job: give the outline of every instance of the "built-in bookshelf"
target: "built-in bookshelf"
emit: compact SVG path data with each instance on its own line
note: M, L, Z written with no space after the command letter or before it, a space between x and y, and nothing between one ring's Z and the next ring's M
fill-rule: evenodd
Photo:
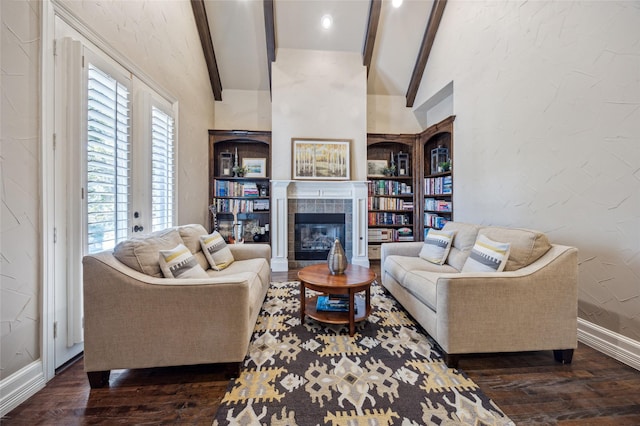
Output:
M245 243L258 242L270 242L270 211L271 205L270 194L271 132L209 130L209 198L210 230L218 230L228 243L236 242L242 239Z
M453 122L456 117L452 116L430 127L420 134L419 138L422 161L422 176L421 183L422 239L430 228L441 229L447 221L453 220Z
M368 201L368 227L369 259L379 258L379 245L385 242L398 241L414 241L417 228L414 214L416 198L414 177L415 163L415 135L403 135L369 134L367 139Z

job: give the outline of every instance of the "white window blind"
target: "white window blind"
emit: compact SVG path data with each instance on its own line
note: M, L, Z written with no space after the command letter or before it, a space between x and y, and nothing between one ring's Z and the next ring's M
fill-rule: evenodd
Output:
M152 209L152 232L174 226L175 208L174 196L175 192L174 141L174 121L173 117L153 105L151 113L151 145L151 149Z
M130 94L128 88L114 78L90 63L88 67L87 166L87 240L89 253L112 248L119 242L127 238L130 206L130 125Z

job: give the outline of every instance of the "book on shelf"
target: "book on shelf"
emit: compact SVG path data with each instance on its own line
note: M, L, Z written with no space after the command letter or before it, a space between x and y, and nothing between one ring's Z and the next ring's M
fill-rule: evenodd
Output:
M317 297L316 311L339 312L348 312L349 308L349 302L348 295L343 295L347 297L335 297L336 295L321 295ZM356 315L358 312L357 304L354 303L354 308Z

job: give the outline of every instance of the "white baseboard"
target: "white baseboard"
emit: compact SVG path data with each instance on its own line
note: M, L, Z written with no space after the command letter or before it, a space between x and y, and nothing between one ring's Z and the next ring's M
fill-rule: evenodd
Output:
M44 375L43 364L41 360L33 362L0 382L0 416L4 416L44 387L46 383Z
M580 318L578 318L578 340L583 343L613 358L640 371L640 342L636 341Z

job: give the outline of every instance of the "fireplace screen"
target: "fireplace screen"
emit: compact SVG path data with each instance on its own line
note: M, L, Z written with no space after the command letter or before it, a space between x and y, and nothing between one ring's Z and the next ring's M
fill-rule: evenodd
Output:
M345 248L345 214L323 213L295 213L295 260L321 260L326 259L335 239L338 238Z

